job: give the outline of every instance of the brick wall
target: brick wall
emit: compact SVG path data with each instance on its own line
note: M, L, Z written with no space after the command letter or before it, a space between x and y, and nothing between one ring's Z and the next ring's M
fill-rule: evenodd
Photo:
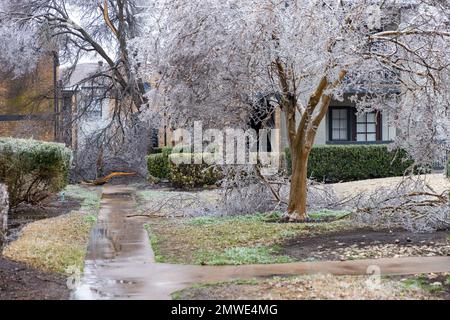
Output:
M19 121L0 121L0 137L30 138L38 140L49 141L54 141L54 122L52 121L38 120L40 121L26 120L21 120Z
M38 66L37 70L28 75L18 78L14 78L13 74L4 71L0 71L0 136L23 138L31 138L50 141L54 139L54 124L52 115L54 111L53 94L53 57L49 56L41 61Z

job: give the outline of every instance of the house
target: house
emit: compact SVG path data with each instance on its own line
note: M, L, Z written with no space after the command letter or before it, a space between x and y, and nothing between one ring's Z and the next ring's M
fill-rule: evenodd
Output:
M63 141L75 151L78 149L78 145L83 143L92 133L105 127L108 123L109 116L108 107L110 99L106 82L99 83L99 78L91 79L91 76L104 70L103 63L81 63L77 65L72 69L66 69L62 70L60 78L61 92L61 103L62 125L60 141Z
M101 63L78 64L71 74L61 93L62 99L60 122L63 121L60 139L77 151L80 146L91 145L89 139L95 132L99 131L110 123L115 97L109 96L107 84L92 80L82 81L91 75L102 71L103 67ZM350 98L353 94L364 95L363 91L350 91L344 95L343 101L332 101L327 114L319 126L315 141L315 145L356 144L386 144L391 142L396 138L397 132L392 116L388 113L379 111L364 113L359 113ZM149 152L156 147L173 146L172 135L173 130L166 116L162 115L159 128L151 129L149 133L144 133L139 143L145 146ZM272 145L277 147L280 153L289 145L288 140L286 120L281 110L275 106L269 117L270 127L280 130L276 137L277 141ZM390 8L391 12L378 28L382 30L396 29L401 20L401 8ZM394 94L398 92L398 84L388 80L380 85L383 91ZM262 124L249 120L249 125L258 131ZM95 153L88 156L99 157L104 155L100 148ZM409 5L405 5L404 10L412 9ZM299 116L296 121L300 121Z
M380 111L365 113L359 113L354 104L347 98L342 101L332 101L325 117L318 128L315 143L317 145L354 144L386 144L391 142L395 139L397 130L395 126L391 123L391 116ZM288 147L286 119L280 110L275 111L275 127L280 129L281 133L280 148Z
M396 138L397 132L392 115L381 111L361 113L357 110L355 103L351 101L351 95L357 95L362 96L366 93L360 88L356 88L346 92L342 101L332 101L325 117L318 128L315 143L317 145L356 144L387 144L391 142ZM264 122L266 126L276 129L280 131L276 136L277 141L271 142L272 145L277 147L279 152L283 152L285 148L289 146L286 121L285 116L275 102L265 114L259 114L255 117L252 116L249 120L249 126L257 131L262 127L260 122ZM395 7L385 5L385 14L379 23L374 24L373 32L385 30L396 30L401 21L402 16L406 16L408 10L413 10L411 4L401 2L396 4ZM386 73L386 78L379 83L377 87L384 93L395 95L399 92L399 83L394 81L395 78ZM261 93L262 99L267 101L260 101L262 111L267 108L266 104L268 100L277 101L277 93ZM170 130L165 129L159 133L165 136L170 135ZM164 138L164 145L171 145L171 141ZM301 117L297 114L297 123Z
M61 138L73 150L75 170L72 171L75 180L93 179L114 171L129 171L138 172L146 175L145 155L154 147L158 146L158 141L155 141L154 131L141 123L135 123L134 128L128 128L115 120L114 116L119 109L117 107L118 99L116 91L110 81L108 67L101 62L96 63L80 63L70 69L66 69L61 72L61 117L62 121ZM137 152L140 156L129 156ZM138 136L133 135L137 132Z

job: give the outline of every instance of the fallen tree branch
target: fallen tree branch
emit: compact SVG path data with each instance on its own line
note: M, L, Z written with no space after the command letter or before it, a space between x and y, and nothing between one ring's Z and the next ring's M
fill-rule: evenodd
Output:
M114 172L102 178L94 180L88 181L84 181L83 184L88 185L100 186L105 184L109 182L111 180L116 177L127 176L134 176L137 174L135 173L118 172Z
M255 165L254 168L255 168L255 172L257 176L269 189L275 198L278 202L279 203L287 203L283 201L278 193L278 192L275 191L271 184L261 173L260 169L258 165Z
M174 215L175 212L183 212L186 207L190 207L193 204L199 201L198 196L190 195L184 195L179 194L169 197L161 202L154 204L156 205L149 210L142 213L132 214L126 216L129 217L162 217L171 216L182 217L187 216L184 214ZM163 209L167 207L168 205L173 209L168 213L162 213Z

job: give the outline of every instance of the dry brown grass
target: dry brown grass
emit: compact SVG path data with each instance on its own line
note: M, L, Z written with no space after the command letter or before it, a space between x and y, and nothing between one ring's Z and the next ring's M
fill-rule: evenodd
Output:
M83 265L89 233L92 227L93 222L85 213L76 212L70 214L50 219L43 220L30 224L24 228L19 239L15 241L5 248L3 252L4 256L14 261L26 263L26 264L42 270L64 273L69 266L75 266L80 269Z
M246 300L272 300L276 299L289 300L326 300L330 299L337 300L404 300L431 299L440 299L440 297L420 288L413 288L405 286L401 281L390 279L382 279L378 287L370 287L367 276L345 276L315 275L313 276L305 276L285 279L277 278L269 280L239 281L218 284L198 286L181 291L173 294L173 299L210 299L214 300L219 299L229 300L233 299Z
M83 268L90 232L96 221L96 217L99 207L100 193L100 189L87 188L79 186L69 186L66 192L68 196L81 200L82 204L79 211L74 211L68 214L49 219L46 219L31 223L23 228L18 239L7 246L3 251L3 256L11 260L24 263L33 267L46 271L50 271L62 273L73 272L68 270L69 267L81 270Z

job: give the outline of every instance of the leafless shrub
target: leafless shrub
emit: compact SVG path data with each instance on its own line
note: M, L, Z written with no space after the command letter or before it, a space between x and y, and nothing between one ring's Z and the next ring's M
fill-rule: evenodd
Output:
M218 207L224 214L229 215L247 214L259 212L268 212L285 208L286 201L280 193L283 182L278 182L268 181L266 177L262 179L257 170L254 166L234 166L229 168L224 169L225 177L222 182L222 196Z
M450 225L450 205L448 191L441 194L437 193L421 179L415 179L409 178L402 181L398 186L391 188L379 188L372 193L368 194L363 194L354 204L357 209L354 218L356 222L376 228L399 228L418 233L433 232L447 229Z
M117 171L133 172L142 177L147 177L147 168L145 158L148 151L150 139L150 134L148 129L144 123L137 121L131 126L125 125L105 128L83 135L79 142L79 148L76 153L73 174L73 179L77 181L82 180L90 180L102 177L112 172Z
M228 170L234 170L228 173L223 181L223 197L220 206L223 210L225 214L246 214L258 212L281 211L286 211L289 197L289 180L280 175L266 176L261 175L258 166L246 166L238 169L241 173L235 174L236 167ZM346 208L353 198L344 198L339 196L336 192L333 186L309 180L307 196L308 208L310 212L319 211L324 209L335 210L341 210Z
M307 200L309 211L318 211L326 209L333 210L345 210L351 208L351 203L355 201L358 196L354 196L346 197L340 196L336 191L334 186L332 185L317 182L313 180L309 180L308 185Z
M194 193L174 192L172 196L164 197L150 202L144 210L143 212L135 214L128 215L128 217L142 216L153 217L191 217L199 214L194 214L194 210L204 207L204 206L199 205L202 201L201 197L197 194Z

